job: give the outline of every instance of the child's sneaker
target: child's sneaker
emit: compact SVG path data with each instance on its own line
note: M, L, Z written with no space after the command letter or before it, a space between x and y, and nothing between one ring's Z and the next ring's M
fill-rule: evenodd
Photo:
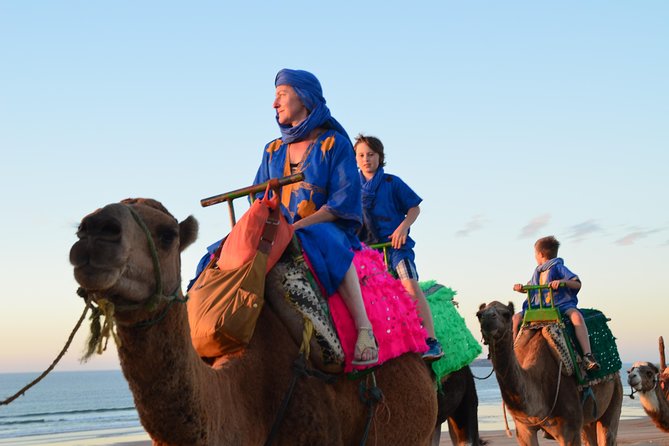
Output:
M421 355L424 361L430 362L435 361L439 359L444 356L444 353L441 345L437 339L431 337L426 339L426 343L429 348L426 352Z
M588 372L600 370L600 364L597 362L592 353L588 353L584 355L583 356L583 360L585 368Z

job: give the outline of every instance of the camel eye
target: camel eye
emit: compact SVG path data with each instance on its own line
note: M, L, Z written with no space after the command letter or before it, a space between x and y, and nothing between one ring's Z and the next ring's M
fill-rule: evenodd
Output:
M169 249L178 236L178 232L173 229L174 228L168 227L161 227L163 228L158 228L157 233L157 241L160 248L165 249Z

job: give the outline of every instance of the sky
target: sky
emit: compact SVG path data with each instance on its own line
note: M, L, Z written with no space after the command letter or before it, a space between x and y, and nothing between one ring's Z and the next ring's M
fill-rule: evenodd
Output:
M532 243L541 236L554 235L561 241L560 257L581 279L580 306L604 311L624 362L659 359L657 337L669 335L666 276L669 250L669 175L669 3L662 1L531 1L319 2L23 1L0 0L0 137L2 218L0 222L0 372L38 372L47 368L64 345L83 309L68 256L80 218L99 207L131 196L159 199L179 221L193 214L200 222L200 239L182 254L184 287L207 245L230 231L227 206L200 207L200 199L252 184L264 144L279 136L272 106L275 74L282 68L307 69L319 78L331 113L353 136L361 132L379 137L386 147L386 171L402 177L423 199L420 216L412 228L420 279L435 280L456 290L460 313L477 340L481 334L475 314L481 303L497 300L522 305L523 295L512 292L513 284L528 281L535 266ZM56 370L119 369L115 348L83 365L79 362L88 329L82 328Z

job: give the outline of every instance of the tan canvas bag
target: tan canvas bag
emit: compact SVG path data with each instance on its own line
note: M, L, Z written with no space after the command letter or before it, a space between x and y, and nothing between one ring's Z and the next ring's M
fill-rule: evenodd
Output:
M270 205L255 202L248 212L267 212L267 217L254 257L240 267L230 270L221 270L216 266L220 253L220 248L188 292L188 317L193 345L201 357L216 357L240 351L247 346L253 334L257 320L264 304L264 290L267 261L279 224L289 224L282 218L278 205L271 209ZM243 230L241 219L227 237L250 237Z

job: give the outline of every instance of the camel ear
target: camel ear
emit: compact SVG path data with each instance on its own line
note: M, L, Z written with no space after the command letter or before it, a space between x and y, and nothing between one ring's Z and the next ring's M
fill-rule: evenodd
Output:
M515 314L515 307L512 301L509 301L509 303L508 307L512 314Z
M479 310L479 311L483 310L486 306L486 303L482 303L481 305L480 303Z
M198 235L199 225L196 219L191 215L179 224L180 251L182 251L189 246L196 240Z

